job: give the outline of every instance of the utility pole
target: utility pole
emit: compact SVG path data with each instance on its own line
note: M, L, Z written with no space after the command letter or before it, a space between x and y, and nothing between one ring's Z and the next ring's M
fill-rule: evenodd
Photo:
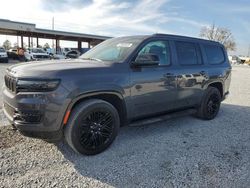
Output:
M17 34L17 47L19 47L19 38Z
M52 30L54 30L54 17L52 17ZM54 39L52 39L52 49L55 48L54 43Z
M248 58L250 55L250 45L249 43L248 52Z

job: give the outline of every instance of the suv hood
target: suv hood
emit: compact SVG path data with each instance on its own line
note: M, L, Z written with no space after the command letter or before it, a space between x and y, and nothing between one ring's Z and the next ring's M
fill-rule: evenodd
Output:
M72 75L72 71L77 71L75 72L81 71L100 68L110 67L113 64L109 63L101 62L86 60L76 59L74 60L60 60L46 61L23 63L11 66L7 70L8 73L15 77L45 77L49 77L57 75L66 73L70 71Z

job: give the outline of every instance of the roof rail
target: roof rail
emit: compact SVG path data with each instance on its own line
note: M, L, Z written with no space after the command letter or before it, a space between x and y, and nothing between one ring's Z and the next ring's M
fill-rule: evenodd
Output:
M157 36L161 37L159 36L166 37L176 37L184 39L192 39L200 41L204 41L216 43L220 44L219 42L215 41L214 41L207 39L202 38L194 37L179 35L169 34L159 33L155 33L151 35L153 36Z

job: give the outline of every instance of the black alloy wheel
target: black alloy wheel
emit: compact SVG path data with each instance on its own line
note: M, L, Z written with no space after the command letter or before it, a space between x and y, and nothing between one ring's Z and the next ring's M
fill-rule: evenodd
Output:
M115 125L114 124L114 118L109 110L105 109L96 109L92 111L89 114L83 118L80 130L79 130L80 135L79 136L81 145L87 148L88 149L94 149L106 144L110 139L112 136L113 130Z
M217 114L218 111L220 106L220 97L219 99L218 95L214 94L212 94L209 99L207 105L207 111L209 115L210 116L214 116L212 115Z
M199 107L198 107L196 116L200 118L205 120L209 120L214 119L217 115L219 111L221 102L221 94L219 90L217 88L213 87L208 87L205 92L204 97L203 95L202 101Z
M89 155L94 155L100 153L109 147L116 137L118 133L120 125L120 120L119 115L115 107L111 104L105 101L98 99L92 99L82 102L75 107L70 115L69 121L65 126L64 132L65 138L67 142L71 148L79 153Z

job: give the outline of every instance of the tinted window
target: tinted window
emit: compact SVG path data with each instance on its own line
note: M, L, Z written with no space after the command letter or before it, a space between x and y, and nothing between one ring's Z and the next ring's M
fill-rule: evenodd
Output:
M207 58L209 64L219 64L223 62L224 60L224 53L221 47L212 45L204 45L204 47Z
M169 45L167 41L152 41L147 44L140 50L139 55L144 54L150 53L151 54L157 55L159 57L160 63L158 64L163 65L170 65L170 52Z
M192 65L199 64L198 55L197 56L196 46L195 44L187 42L176 42L176 47L177 53L179 64L184 65Z

